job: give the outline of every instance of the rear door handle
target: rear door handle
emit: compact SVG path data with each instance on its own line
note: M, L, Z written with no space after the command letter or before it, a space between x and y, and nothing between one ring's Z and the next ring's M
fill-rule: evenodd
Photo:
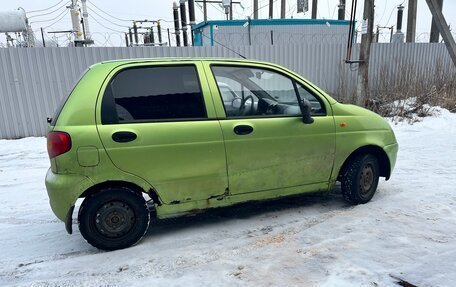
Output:
M134 133L129 131L120 131L118 132L114 132L116 133L112 134L112 139L116 142L123 143L130 142L136 139L137 137L138 136Z
M253 133L253 127L248 125L239 125L234 127L234 133L238 135L246 135L251 133L252 131Z

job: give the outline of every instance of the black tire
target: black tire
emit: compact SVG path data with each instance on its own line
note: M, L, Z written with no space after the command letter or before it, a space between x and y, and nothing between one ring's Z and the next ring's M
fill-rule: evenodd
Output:
M377 158L370 154L366 154L355 157L346 167L343 172L341 180L341 188L344 199L351 204L364 204L371 200L375 193L378 185L379 177L379 166Z
M150 220L150 213L147 207L146 202L142 196L126 188L107 188L90 196L85 198L79 210L78 218L79 230L88 243L97 248L105 250L114 250L126 248L131 246L138 242L144 235L148 228Z

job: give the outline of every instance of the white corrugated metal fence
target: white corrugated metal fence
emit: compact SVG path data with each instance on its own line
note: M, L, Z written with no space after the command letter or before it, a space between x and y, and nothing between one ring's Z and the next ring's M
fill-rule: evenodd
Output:
M173 57L239 57L234 53L222 47L101 47L99 48L46 48L0 49L0 138L6 139L45 135L47 128L46 117L51 116L61 99L68 94L83 71L92 64L105 60L129 58ZM232 48L250 59L263 60L279 64L297 72L316 84L337 98L342 82L351 90L355 86L357 69L344 63L345 55L345 44L325 44L309 44L266 46L244 46ZM393 74L399 73L403 63L412 63L417 73L432 75L434 64L438 61L444 65L451 66L452 64L444 44L373 44L370 70L371 88L375 87L379 71L385 68ZM352 55L358 55L357 46Z

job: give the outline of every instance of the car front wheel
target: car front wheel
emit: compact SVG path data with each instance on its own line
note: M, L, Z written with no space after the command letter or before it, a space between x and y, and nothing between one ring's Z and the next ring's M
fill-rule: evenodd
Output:
M83 237L92 245L97 248L105 250L113 250L126 248L138 242L146 232L150 221L150 214L143 196L125 188L106 188L86 198L81 205L78 216L79 229Z
M378 185L379 177L379 166L377 158L370 154L364 154L356 157L349 163L344 171L341 181L342 194L345 200L353 204L364 204L371 200L375 193Z

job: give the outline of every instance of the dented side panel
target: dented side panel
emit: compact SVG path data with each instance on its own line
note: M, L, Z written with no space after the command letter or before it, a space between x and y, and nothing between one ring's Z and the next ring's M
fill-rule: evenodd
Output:
M118 170L135 175L144 179L151 184L164 204L179 203L206 199L224 194L228 186L226 167L225 148L221 129L216 117L212 100L201 62L183 61L174 64L165 62L146 63L140 64L120 65L112 70L100 90L97 102L96 120L98 133L105 150L113 164ZM160 67L164 65L168 66L177 65L194 65L199 73L199 78L208 119L202 120L185 120L173 121L114 124L101 124L101 105L108 82L120 71L133 67ZM122 131L133 132L137 137L134 141L121 143L113 141L112 134Z

